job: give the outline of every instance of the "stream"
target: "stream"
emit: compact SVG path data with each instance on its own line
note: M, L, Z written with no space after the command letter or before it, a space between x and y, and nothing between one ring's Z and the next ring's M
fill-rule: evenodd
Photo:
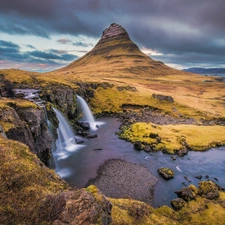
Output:
M170 206L171 200L177 197L174 192L186 185L193 184L197 187L199 180L195 177L201 175L203 180L211 179L225 189L225 147L214 148L204 152L197 152L189 151L187 156L181 157L176 156L176 160L173 160L170 155L157 152L147 153L143 151L135 151L132 144L120 139L116 134L120 125L119 121L115 118L111 117L105 117L95 120L86 102L78 95L77 98L84 115L83 119L89 121L92 131L98 135L98 138L84 139L83 144L76 144L74 132L63 114L59 110L54 109L59 121L59 127L57 130L58 137L52 146L52 157L50 163L50 167L55 169L56 173L71 185L80 188L85 187L89 180L96 177L98 168L110 159L120 159L146 167L154 176L158 178L158 182L155 187L154 194L154 201L153 206L158 207L164 205ZM50 121L47 118L47 114L43 102L39 96L39 90L33 89L14 89L15 94L23 98L30 100L43 108L46 114L46 120L49 130L53 134ZM175 177L171 180L165 180L159 176L157 169L161 167L167 167L175 171Z
M58 152L57 146L55 151L52 153L55 160L55 167L56 173L71 185L80 188L84 187L90 179L96 177L98 168L108 159L120 159L141 165L149 169L150 172L159 179L154 192L154 207L158 207L164 205L170 206L170 201L177 197L174 192L186 185L193 184L197 186L200 180L194 177L201 175L203 176L202 180L206 180L211 179L223 187L225 187L225 179L224 175L225 171L225 147L210 150L203 152L194 152L190 151L185 157L179 157L175 160L171 160L171 155L165 154L161 152L153 153L147 153L143 151L136 151L131 143L122 140L115 134L118 129L120 124L116 118L111 118L105 117L96 120L96 124L100 124L99 128L95 131L99 137L91 139L84 139L84 143L80 145L76 145L72 140L70 145L64 151ZM174 179L167 181L160 177L157 171L157 169L161 167L168 167L174 170L175 174ZM189 181L184 178L185 175Z

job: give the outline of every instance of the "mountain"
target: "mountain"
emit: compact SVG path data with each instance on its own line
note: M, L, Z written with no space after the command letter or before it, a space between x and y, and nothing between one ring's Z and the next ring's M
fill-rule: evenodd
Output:
M57 73L62 72L69 72L80 75L84 74L88 74L92 76L108 76L126 76L132 74L139 77L142 76L161 76L170 74L185 73L178 70L170 68L163 63L159 61L155 61L145 54L141 52L137 45L131 40L128 34L125 29L121 26L115 23L114 23L104 30L100 40L98 42L94 48L82 57L63 68L57 71Z
M225 74L225 68L206 68L194 67L192 68L184 69L184 71L194 73L200 74L215 75Z

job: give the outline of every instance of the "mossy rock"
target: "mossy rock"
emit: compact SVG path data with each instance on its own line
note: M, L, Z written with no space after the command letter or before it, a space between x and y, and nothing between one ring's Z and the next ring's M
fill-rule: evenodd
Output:
M177 199L173 199L171 202L172 207L176 210L179 210L186 206L188 204L181 198L175 198Z
M167 180L175 178L174 177L174 171L168 168L159 168L158 171L161 176L165 179Z
M199 192L198 190L199 195L208 199L217 199L219 197L219 193L218 189L216 185L213 181L203 181L199 183Z
M184 187L179 190L175 192L179 198L181 198L187 202L192 201L190 200L196 199L198 193L198 189L193 185L189 185L188 187Z

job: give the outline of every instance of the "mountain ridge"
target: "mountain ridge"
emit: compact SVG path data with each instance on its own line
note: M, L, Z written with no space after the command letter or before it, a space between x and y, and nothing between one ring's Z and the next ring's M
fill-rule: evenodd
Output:
M53 72L68 72L84 74L90 74L99 76L103 75L116 76L120 75L121 76L129 74L129 75L150 76L162 76L170 74L185 73L185 72L172 68L168 66L161 62L154 60L147 55L142 52L134 42L130 39L129 35L125 29L120 25L114 23L104 30L100 39L97 43L93 49L80 58L74 61L67 66Z
M225 68L209 68L195 67L191 67L193 68L184 69L183 71L195 73L200 74L225 74Z

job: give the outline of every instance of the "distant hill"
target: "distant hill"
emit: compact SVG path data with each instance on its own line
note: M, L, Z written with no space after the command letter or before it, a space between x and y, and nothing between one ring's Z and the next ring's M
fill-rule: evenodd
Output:
M219 75L224 74L225 76L225 68L206 68L194 67L192 68L184 69L183 71L194 73L200 74L213 75Z
M65 67L53 72L60 73L70 73L81 76L86 75L94 77L105 77L118 76L120 77L125 76L129 76L137 78L144 77L150 77L163 76L177 74L185 74L185 72L172 68L166 65L162 62L154 60L139 50L138 46L131 40L126 30L121 26L115 23L114 23L104 30L101 38L93 49L86 54L82 57Z

